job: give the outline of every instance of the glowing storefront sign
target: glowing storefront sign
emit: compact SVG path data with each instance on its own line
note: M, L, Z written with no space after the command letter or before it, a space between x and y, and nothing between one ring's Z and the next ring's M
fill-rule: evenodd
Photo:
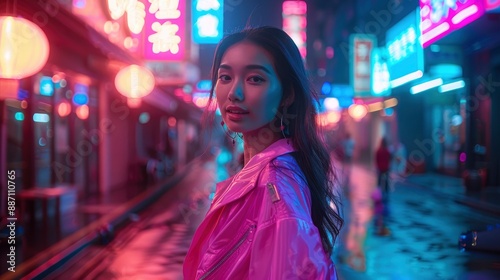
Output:
M385 96L390 95L391 91L390 76L388 68L388 61L389 57L388 55L387 48L383 47L378 48L374 48L372 52L372 79L371 81L372 95L377 96Z
M223 0L195 0L192 4L192 34L194 42L200 44L213 44L217 43L222 39L223 33Z
M352 34L350 39L351 43L351 79L351 83L355 96L370 96L371 92L370 86L371 84L371 53L376 44L376 39L374 36L365 34Z
M420 20L422 35L421 42L424 48L428 46L437 40L443 37L451 32L464 26L479 18L484 12L484 0L449 0L445 1L439 0L420 0Z
M141 33L144 27L146 13L145 9L145 5L139 0L107 0L108 11L110 16L113 20L117 20L126 14L127 20L127 24L128 28L133 34L137 34Z
M424 52L422 46L419 42L420 27L419 20L419 9L416 9L392 27L388 29L386 33L387 43L387 48L389 57L388 62L388 67L390 75L391 83L393 87L401 85L414 79L420 78L419 73L424 71ZM410 78L404 78L404 83L393 83L404 77L412 77ZM418 75L413 74L418 72Z
M185 41L185 1L173 0L148 0L146 7L147 9L145 21L144 52L144 58L150 60L165 60L176 61L184 59Z
M307 53L306 48L306 42L307 38L306 33L307 20L306 15L307 9L307 5L305 1L284 1L282 7L283 25L283 29L293 40L299 49L301 56L305 59Z

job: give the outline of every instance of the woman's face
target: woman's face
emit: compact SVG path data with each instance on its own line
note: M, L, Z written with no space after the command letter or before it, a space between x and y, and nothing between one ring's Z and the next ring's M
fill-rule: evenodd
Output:
M242 42L234 45L227 49L221 60L217 75L217 81L215 87L216 98L224 121L230 130L244 134L249 133L258 133L258 130L268 125L274 118L277 112L282 96L282 87L273 65L272 59L269 53L262 48L254 44L247 42Z

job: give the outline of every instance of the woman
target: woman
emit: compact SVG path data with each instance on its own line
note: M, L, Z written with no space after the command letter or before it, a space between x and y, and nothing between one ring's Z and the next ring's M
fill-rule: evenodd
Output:
M338 234L343 221L336 211L338 199L332 192L333 171L329 154L318 135L314 102L316 96L309 85L300 53L291 38L282 30L272 27L262 27L246 30L230 35L222 40L217 48L212 69L212 84L211 99L215 91L218 108L221 112L225 129L241 134L244 141L244 168L231 178L218 184L211 207L196 232L184 263L184 279L336 279L336 272L330 257L335 239Z

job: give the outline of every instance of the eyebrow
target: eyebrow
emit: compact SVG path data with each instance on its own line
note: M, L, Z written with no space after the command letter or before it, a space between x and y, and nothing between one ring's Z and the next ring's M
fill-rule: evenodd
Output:
M269 74L272 74L270 70L264 66L263 65L253 64L249 64L251 65L246 65L244 68L248 70L261 70ZM230 70L233 68L229 65L225 64L222 64L218 67L224 69Z

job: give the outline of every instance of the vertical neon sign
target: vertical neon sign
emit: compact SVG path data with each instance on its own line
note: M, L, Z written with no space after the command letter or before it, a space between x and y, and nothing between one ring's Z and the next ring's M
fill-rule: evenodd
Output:
M291 37L297 46L303 59L305 59L307 53L306 48L307 37L306 34L307 19L306 18L307 6L306 2L302 1L284 1L282 7L283 26L283 30Z
M192 12L191 16L192 20L192 34L194 42L200 44L216 44L222 39L223 33L223 0L195 0L192 4Z
M446 1L424 0L420 0L420 17L422 34L421 41L424 48L453 31L459 29L477 19L484 13L484 8L483 4L484 0L456 0Z
M178 61L184 59L185 43L185 1L173 0L148 0L146 7L146 14L144 30L144 58L150 60L163 60Z
M350 37L351 55L350 59L351 63L351 83L355 96L370 96L371 92L371 53L376 44L376 39L374 35L360 34L352 34Z

